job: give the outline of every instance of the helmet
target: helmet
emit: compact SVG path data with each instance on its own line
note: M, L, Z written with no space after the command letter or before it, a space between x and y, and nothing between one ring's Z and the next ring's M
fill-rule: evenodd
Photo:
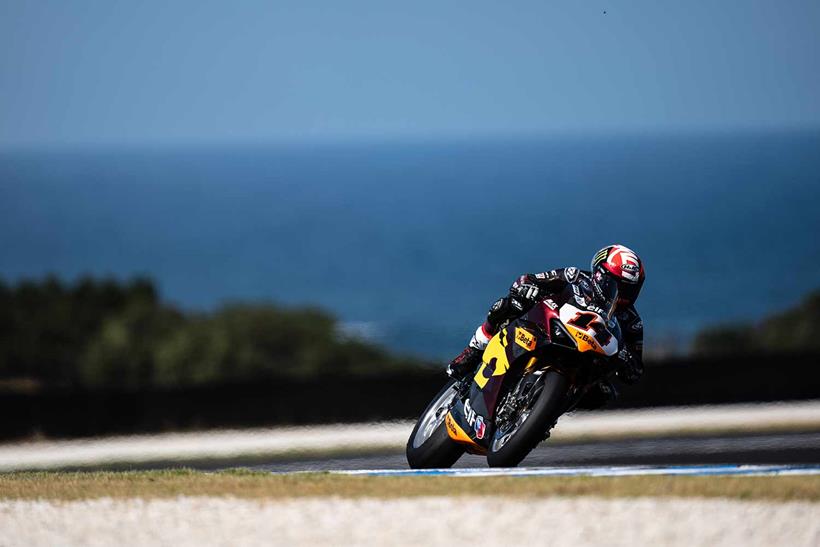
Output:
M594 292L599 299L609 302L614 298L621 303L634 304L639 294L645 278L645 271L641 260L635 252L625 246L616 244L605 247L595 254L591 262L591 274ZM618 294L612 294L616 289Z

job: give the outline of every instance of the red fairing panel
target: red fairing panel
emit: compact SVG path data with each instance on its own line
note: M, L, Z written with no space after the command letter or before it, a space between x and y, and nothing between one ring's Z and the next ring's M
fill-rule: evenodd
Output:
M526 319L534 323L542 325L551 341L551 332L549 327L551 318L557 318L560 320L558 313L551 307L556 305L550 300L545 300L535 305L526 315Z

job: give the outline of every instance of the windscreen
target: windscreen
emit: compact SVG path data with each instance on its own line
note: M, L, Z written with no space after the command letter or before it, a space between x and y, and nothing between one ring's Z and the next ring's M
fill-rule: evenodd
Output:
M608 320L613 314L618 297L618 282L615 278L604 271L598 270L593 276L593 280L595 304L603 309Z

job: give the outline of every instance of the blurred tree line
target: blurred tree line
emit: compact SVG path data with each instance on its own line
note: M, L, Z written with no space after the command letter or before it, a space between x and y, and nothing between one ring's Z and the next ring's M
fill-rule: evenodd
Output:
M771 316L756 324L750 323L743 323L719 326L701 331L696 337L693 344L694 353L704 355L719 355L764 352L820 352L820 290L815 290L804 298L796 307Z
M288 309L269 304L238 304L225 306L211 313L187 313L162 302L154 285L149 279L139 278L123 283L110 279L100 280L85 278L73 284L66 284L53 277L40 281L24 281L12 287L0 281L0 380L25 379L42 386L146 388L248 381L279 377L308 377L326 373L366 375L417 367L418 362L393 356L375 345L340 335L335 318L318 309Z

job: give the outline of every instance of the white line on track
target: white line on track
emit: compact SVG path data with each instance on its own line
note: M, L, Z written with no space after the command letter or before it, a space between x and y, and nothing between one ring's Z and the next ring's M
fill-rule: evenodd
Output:
M372 470L354 470L334 471L330 473L353 475L390 476L440 476L463 477L512 476L576 476L607 477L648 475L725 476L764 476L787 475L811 475L820 474L820 465L694 465L692 466L619 466L507 468L399 470L378 469Z

